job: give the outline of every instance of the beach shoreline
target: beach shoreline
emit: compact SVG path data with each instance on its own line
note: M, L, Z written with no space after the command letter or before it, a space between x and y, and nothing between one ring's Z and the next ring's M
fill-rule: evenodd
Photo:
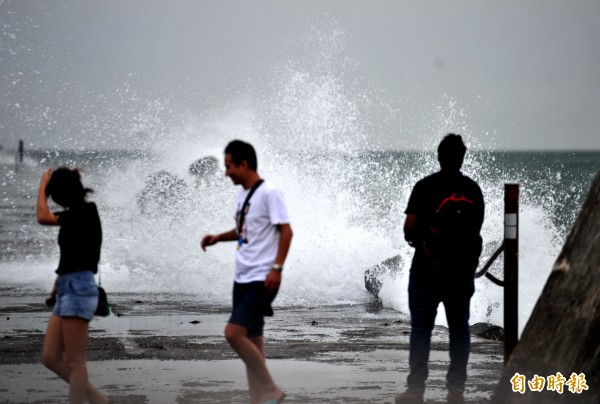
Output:
M174 295L140 295L112 294L113 316L94 319L90 325L90 338L88 346L88 366L91 381L115 402L152 403L247 403L245 372L241 362L222 336L229 312L228 307L208 307ZM409 318L400 312L363 305L276 308L275 316L267 320L265 344L266 356L275 379L288 394L286 402L296 403L336 402L340 403L393 402L395 395L404 390L404 383L408 372ZM7 297L0 299L0 318L3 324L0 333L0 403L33 402L64 402L67 390L64 383L41 365L40 356L46 323L51 311L43 305L44 295L29 295L18 299ZM473 335L466 395L468 403L486 403L492 394L503 368L502 343ZM428 403L445 402L445 374L448 364L448 345L447 330L443 327L436 327L433 334L429 386L425 398Z

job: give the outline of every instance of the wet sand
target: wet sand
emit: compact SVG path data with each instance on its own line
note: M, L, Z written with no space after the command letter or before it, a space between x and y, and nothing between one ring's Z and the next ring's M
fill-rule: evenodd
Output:
M190 297L169 295L121 295L111 294L114 315L106 318L96 318L91 322L88 355L88 369L91 381L117 403L248 403L244 366L226 343L222 335L230 308L201 306ZM275 380L287 393L286 403L393 403L395 395L402 391L408 371L408 340L410 329L408 317L391 310L379 310L369 305L344 305L312 308L276 308L275 316L267 320L265 346L269 367ZM23 297L0 297L0 403L61 403L67 400L67 385L40 364L44 330L50 311L43 303L45 296L28 295ZM487 403L500 377L503 365L503 343L473 336L466 397L469 403ZM436 327L433 338L428 387L425 397L427 403L443 403L445 395L445 376L448 364L447 330L443 327Z

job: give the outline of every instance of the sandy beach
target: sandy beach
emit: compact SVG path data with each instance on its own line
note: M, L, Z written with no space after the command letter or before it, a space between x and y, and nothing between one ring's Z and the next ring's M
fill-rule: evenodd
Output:
M118 403L247 403L245 369L221 336L229 308L199 306L191 296L159 295L125 295L111 294L114 315L106 318L96 318L91 322L88 355L88 372L93 383ZM275 316L266 322L266 353L273 376L287 394L286 403L393 403L394 396L403 390L408 368L408 353L409 319L400 313L367 305L343 305L315 308L277 308ZM67 390L65 384L40 364L40 355L49 309L43 305L45 295L30 295L19 298L0 297L0 403L61 403L66 401ZM468 403L486 403L500 377L503 363L501 342L484 339L474 335L466 395ZM436 326L433 339L429 388L425 396L427 403L443 403L446 392L444 386L448 362L447 329Z

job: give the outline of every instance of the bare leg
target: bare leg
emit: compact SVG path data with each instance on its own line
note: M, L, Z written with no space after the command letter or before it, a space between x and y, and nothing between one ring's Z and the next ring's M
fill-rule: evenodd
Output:
M63 318L52 315L49 321L45 337L42 358L43 364L68 383L70 383L70 378L71 370L66 361L63 355L65 351L65 345L63 337ZM86 392L86 396L90 403L94 404L107 403L108 399L103 395L91 384L87 381ZM86 341L87 339L87 331L86 333Z
M262 395L262 391L259 379L255 376L251 369L246 366L247 376L250 390L251 404L256 404L260 403L260 398ZM247 337L257 348L261 354L264 361L264 356L263 337Z
M250 384L251 396L254 401L253 393L256 394L260 389L259 403L270 400L279 399L283 396L283 392L274 382L267 368L262 348L262 338L260 338L260 350L253 340L247 337L247 328L238 325L229 323L226 327L225 332L226 338L230 345L238 354L245 364L249 375L248 379Z
M69 382L70 392L70 403L82 403L85 401L88 378L86 362L86 349L88 337L88 321L77 318L62 318L63 332L63 339L65 347L65 360L70 372Z

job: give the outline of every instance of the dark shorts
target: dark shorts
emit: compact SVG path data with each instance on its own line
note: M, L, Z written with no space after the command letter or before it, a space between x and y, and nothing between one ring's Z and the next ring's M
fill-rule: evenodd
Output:
M271 304L277 293L269 293L264 286L264 281L258 281L247 283L238 283L234 282L233 293L233 308L229 322L246 328L248 337L254 337L263 336L264 323L264 317L273 315Z
M81 271L58 276L57 287L56 302L52 313L61 317L77 317L90 321L93 317L98 304L98 289L94 278L94 274L90 271Z

